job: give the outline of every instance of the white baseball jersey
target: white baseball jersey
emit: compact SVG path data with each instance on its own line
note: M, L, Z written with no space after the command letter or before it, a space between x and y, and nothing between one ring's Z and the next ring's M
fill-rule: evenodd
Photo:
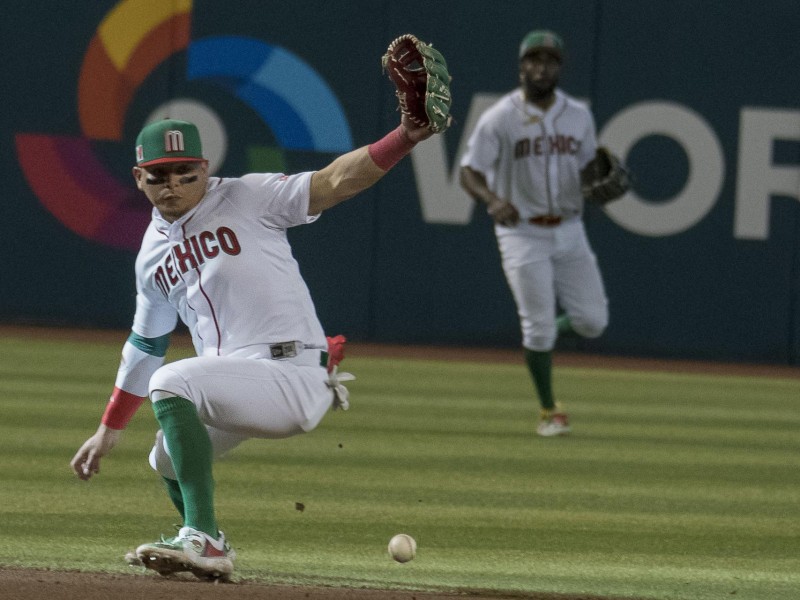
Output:
M160 338L173 331L179 316L188 327L198 356L165 364L164 357L150 354L126 341L115 386L140 397L158 390L193 401L211 439L214 456L219 456L249 437L280 438L314 429L331 406L333 398L329 377L320 359L328 343L287 238L286 228L314 221L318 217L308 215L311 172L288 176L280 174L250 174L237 178L209 178L206 194L197 206L171 224L155 209L136 261L137 300L132 332L142 338ZM150 457L151 465L166 477L175 477L163 436L159 435ZM274 361L270 346L283 342L300 342L307 349Z
M524 348L537 351L550 351L557 338L555 318L557 303L569 316L576 332L587 337L595 337L605 328L608 318L607 301L597 262L589 244L581 218L584 202L580 187L580 172L595 155L597 146L594 120L587 106L557 89L554 102L545 113L533 104L525 101L522 89L516 89L502 97L481 115L460 164L483 174L489 187L497 196L513 204L520 214L520 222L514 226L494 225L503 268L516 303L522 331ZM557 225L541 226L529 219L555 215L562 219Z
M166 222L155 209L136 262L137 298L133 332L147 338L157 337L174 330L177 314L190 330L198 356L268 357L268 346L277 342L300 341L308 346L326 349L326 339L307 288L287 241L286 228L311 222L317 218L307 216L311 172L288 176L279 174L249 174L239 178L209 178L207 193L198 205L173 223Z
M597 145L594 120L587 106L557 89L554 104L544 113L536 106L525 101L521 88L504 95L481 116L471 136L461 164L483 174L490 189L501 198L510 202L517 208L523 221L542 215L557 215L565 218L580 215L583 210L579 171L594 157Z

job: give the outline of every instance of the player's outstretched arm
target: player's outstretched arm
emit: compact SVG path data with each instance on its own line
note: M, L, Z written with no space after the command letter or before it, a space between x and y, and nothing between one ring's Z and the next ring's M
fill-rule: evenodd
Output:
M324 168L313 173L311 179L308 215L315 215L338 204L343 201L370 187L382 177L386 172L378 167L370 158L367 147L362 147L341 156Z
M100 464L101 458L110 452L117 444L121 437L122 431L110 428L103 424L101 424L98 429L81 447L73 458L70 464L73 471L80 479L87 480L100 471Z
M312 175L308 214L314 216L372 186L419 143L436 133L443 133L451 124L450 108L452 100L450 90L451 77L441 52L411 34L405 34L392 41L381 59L382 66L394 85L401 115L401 125L377 142L340 156L329 165Z
M379 180L398 162L412 150L417 143L431 137L434 133L428 128L416 124L403 114L401 125L379 141L367 146L362 147L338 157L326 167L312 174L308 215L315 215L340 203L371 187Z

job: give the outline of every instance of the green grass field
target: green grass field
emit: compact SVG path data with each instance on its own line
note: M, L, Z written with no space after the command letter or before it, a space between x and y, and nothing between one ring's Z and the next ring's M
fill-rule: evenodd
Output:
M238 577L266 582L423 590L475 589L520 592L536 591L695 600L730 598L764 600L800 598L800 380L569 368L556 368L556 387L572 414L575 433L568 438L538 439L533 435L535 408L524 366L357 357L351 354L342 366L359 378L351 384L351 411L330 413L314 433L286 440L250 440L216 465L219 523L239 552ZM177 517L146 459L157 425L146 404L133 421L121 445L105 461L100 475L87 484L73 477L67 464L81 443L94 431L111 388L118 361L120 345L0 337L0 448L3 455L0 518L5 539L0 549L0 565L129 573L121 558L129 548L171 532ZM395 532L411 533L419 544L417 559L403 566L388 559L385 544ZM189 350L177 350L168 359L186 355Z

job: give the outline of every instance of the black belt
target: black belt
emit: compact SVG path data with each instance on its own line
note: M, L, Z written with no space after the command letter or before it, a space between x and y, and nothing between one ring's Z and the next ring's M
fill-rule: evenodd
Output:
M546 227L553 227L559 225L562 221L562 217L559 215L539 215L541 216L532 217L528 219L528 223Z
M275 360L295 357L304 350L303 345L295 341L272 344L269 347L270 353L270 357ZM321 351L320 362L320 366L327 367L329 358L329 353L326 351Z

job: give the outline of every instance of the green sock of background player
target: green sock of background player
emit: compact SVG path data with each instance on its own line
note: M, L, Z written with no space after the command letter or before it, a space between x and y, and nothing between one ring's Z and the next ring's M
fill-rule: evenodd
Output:
M556 409L552 388L552 351L542 352L525 349L525 354L526 362L538 394L540 401L543 410L552 411ZM556 319L557 330L560 335L573 333L570 318L566 315L562 315Z
M556 323L557 331L559 335L575 333L572 327L570 318L565 314L560 316L556 319Z
M525 359L539 397L540 404L543 410L553 411L555 407L552 388L552 352L548 351L536 351L525 349Z
M172 462L177 476L183 507L184 525L204 532L215 538L219 537L214 508L214 483L212 475L212 447L207 431L198 416L195 407L189 400L178 397L160 399L153 404L154 412L170 451ZM176 489L168 483L168 491L173 502L180 511L175 495Z

